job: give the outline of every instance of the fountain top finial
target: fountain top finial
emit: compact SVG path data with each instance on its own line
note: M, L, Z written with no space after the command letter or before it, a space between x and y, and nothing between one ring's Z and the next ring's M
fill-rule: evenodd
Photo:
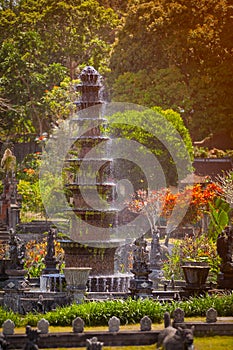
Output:
M81 80L83 85L97 85L101 86L100 81L101 76L95 68L91 66L86 66L81 72L79 76L79 77Z

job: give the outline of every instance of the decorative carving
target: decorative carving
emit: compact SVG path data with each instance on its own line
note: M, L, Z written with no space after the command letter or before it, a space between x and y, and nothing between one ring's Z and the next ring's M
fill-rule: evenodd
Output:
M43 318L39 321L38 321L37 325L38 331L42 334L48 334L49 332L49 322L45 319Z
M83 333L84 329L84 326L85 324L82 318L78 317L74 319L72 323L73 332L76 333Z
M143 331L151 331L151 327L152 323L151 319L147 316L144 316L140 321L140 330Z
M25 251L25 245L21 239L17 236L16 237L15 233L13 229L10 229L10 234L9 249L10 261L11 261L10 265L10 269L12 270L14 269L19 270L23 270L24 261Z
M181 308L177 308L176 310L175 308L174 315L174 324L177 323L184 323L184 318L185 314L183 310Z
M5 321L4 322L2 326L2 333L5 335L13 335L14 333L15 324L14 323L12 320L9 319Z
M213 308L211 308L207 310L206 315L206 322L209 323L213 323L217 321L217 311Z
M57 233L57 229L55 228L50 228L48 232L47 239L47 252L45 258L45 263L46 267L43 271L43 274L58 273L59 273L58 269L56 268L57 262L56 258L55 257L55 246L54 241L56 237Z
M119 318L118 318L114 316L111 318L110 319L108 323L109 327L109 332L118 332L120 328L120 322Z
M160 234L158 228L157 230L152 232L151 250L150 255L150 268L160 270L162 265L161 256L162 252L161 250L161 246L159 240L159 236Z
M149 267L149 254L147 250L147 243L144 237L139 237L135 242L135 246L133 254L133 267L132 272L135 276L130 281L130 285L129 289L130 289L132 295L138 297L146 297L152 294L152 281L149 280L148 275L153 271Z

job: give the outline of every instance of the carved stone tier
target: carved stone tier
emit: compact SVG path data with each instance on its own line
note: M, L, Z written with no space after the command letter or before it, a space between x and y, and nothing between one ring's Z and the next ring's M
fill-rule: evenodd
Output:
M102 248L94 247L94 242L92 242L92 246L90 246L90 242L88 242L88 245L82 244L76 242L68 241L61 241L61 245L65 252L65 257L66 267L91 267L92 269L89 275L110 275L114 274L114 258L115 252L117 248L116 241L115 244L109 242L108 246Z

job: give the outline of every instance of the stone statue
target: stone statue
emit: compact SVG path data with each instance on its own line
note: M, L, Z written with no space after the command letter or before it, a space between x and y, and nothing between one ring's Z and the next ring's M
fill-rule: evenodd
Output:
M6 341L5 337L1 335L0 338L0 349L1 349L5 350L10 349L10 343Z
M48 232L47 241L47 258L50 259L54 258L55 254L55 251L54 240L56 236L56 229L54 228L50 228Z
M103 345L103 343L99 341L98 341L97 337L92 337L94 338L88 339L86 341L86 349L89 350L101 350Z
M55 255L55 240L57 233L57 232L56 228L50 228L48 232L47 239L47 252L44 260L46 268L43 270L43 274L58 273L59 273L59 270L56 268L57 262Z
M11 269L16 269L18 270L23 269L25 252L25 246L21 239L15 235L15 233L13 229L10 229L10 235L9 248L9 252L11 263Z
M11 150L8 148L7 148L4 153L1 162L1 166L3 169L7 177L11 177L12 179L15 175L16 165L16 158L13 154Z
M39 348L37 344L38 339L40 331L32 329L30 325L26 326L26 329L27 341L23 349L26 350L38 350Z
M220 268L221 272L226 273L233 273L233 261L232 257L233 251L233 228L227 226L219 235L217 239L217 250L218 254L222 260Z
M152 236L151 246L150 259L150 268L155 269L160 269L162 264L161 257L162 254L161 247L159 240L159 231L157 230L155 231L153 231Z

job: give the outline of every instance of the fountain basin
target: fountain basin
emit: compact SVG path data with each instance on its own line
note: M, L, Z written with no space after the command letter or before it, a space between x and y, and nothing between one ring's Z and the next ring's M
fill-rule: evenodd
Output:
M129 273L115 273L117 274L107 275L94 275L89 276L88 283L88 292L99 293L108 293L106 292L115 293L128 293L130 280L131 279L133 275Z

